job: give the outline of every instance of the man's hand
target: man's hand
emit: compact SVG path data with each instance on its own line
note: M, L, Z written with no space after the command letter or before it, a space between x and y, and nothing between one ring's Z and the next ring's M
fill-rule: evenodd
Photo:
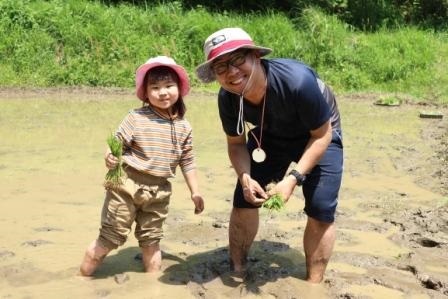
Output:
M244 172L241 176L240 181L243 190L243 194L246 201L254 205L259 206L263 204L268 198L268 195L264 190L259 184L259 183L251 178L249 174L245 173Z
M275 183L275 188L269 190L268 195L271 196L278 193L281 194L282 197L285 203L288 201L293 192L296 185L296 182L294 177L290 175L288 175L282 180L276 184Z

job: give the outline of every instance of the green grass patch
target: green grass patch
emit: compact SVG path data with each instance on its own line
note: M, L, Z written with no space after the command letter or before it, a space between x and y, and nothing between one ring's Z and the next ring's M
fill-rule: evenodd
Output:
M394 96L383 96L378 99L378 100L374 102L376 105L391 106L398 106L401 104L401 100Z
M273 48L273 53L268 57L288 57L300 60L316 69L322 78L332 86L337 93L361 91L396 92L410 94L419 101L448 105L448 40L446 32L432 32L410 27L393 30L381 29L373 33L359 31L340 20L317 9L307 9L299 17L292 19L282 12L218 13L211 12L201 7L186 9L178 2L140 6L124 3L108 6L97 1L77 0L0 0L0 55L1 59L0 86L38 87L65 86L95 86L132 88L134 84L135 69L149 57L159 55L169 55L186 68L189 74L194 88L205 89L195 76L195 69L204 59L202 47L206 37L214 31L226 27L241 27L251 34L257 44Z

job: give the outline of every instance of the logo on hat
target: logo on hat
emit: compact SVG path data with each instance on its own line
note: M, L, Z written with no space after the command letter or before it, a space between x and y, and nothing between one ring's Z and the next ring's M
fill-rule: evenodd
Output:
M226 40L225 35L220 35L216 37L214 37L211 41L211 42L213 45L214 46L215 46L225 41Z

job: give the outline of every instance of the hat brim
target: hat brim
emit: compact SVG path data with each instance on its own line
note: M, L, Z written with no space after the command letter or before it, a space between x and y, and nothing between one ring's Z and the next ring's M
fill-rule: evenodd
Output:
M236 51L236 50L245 48L248 49L259 50L260 55L263 56L267 55L273 51L269 48L252 45L241 45L241 46L233 48L227 50L199 65L196 69L196 73L198 78L204 83L209 83L215 81L216 79L215 75L211 67L212 64L214 60L215 60L223 55Z
M179 65L169 64L156 62L152 63L146 63L142 65L137 69L136 74L136 94L139 99L146 102L146 92L145 87L143 83L146 73L152 69L159 66L165 66L170 68L178 75L179 79L179 92L182 97L186 96L189 93L190 87L188 75L185 69Z

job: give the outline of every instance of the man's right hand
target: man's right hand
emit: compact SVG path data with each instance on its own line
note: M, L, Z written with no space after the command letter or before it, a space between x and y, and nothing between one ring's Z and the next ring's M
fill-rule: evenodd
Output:
M243 173L240 178L240 182L242 186L243 192L244 197L246 201L254 205L259 206L263 204L268 198L267 194L264 190L259 184L259 183L251 178L249 174L245 173Z

